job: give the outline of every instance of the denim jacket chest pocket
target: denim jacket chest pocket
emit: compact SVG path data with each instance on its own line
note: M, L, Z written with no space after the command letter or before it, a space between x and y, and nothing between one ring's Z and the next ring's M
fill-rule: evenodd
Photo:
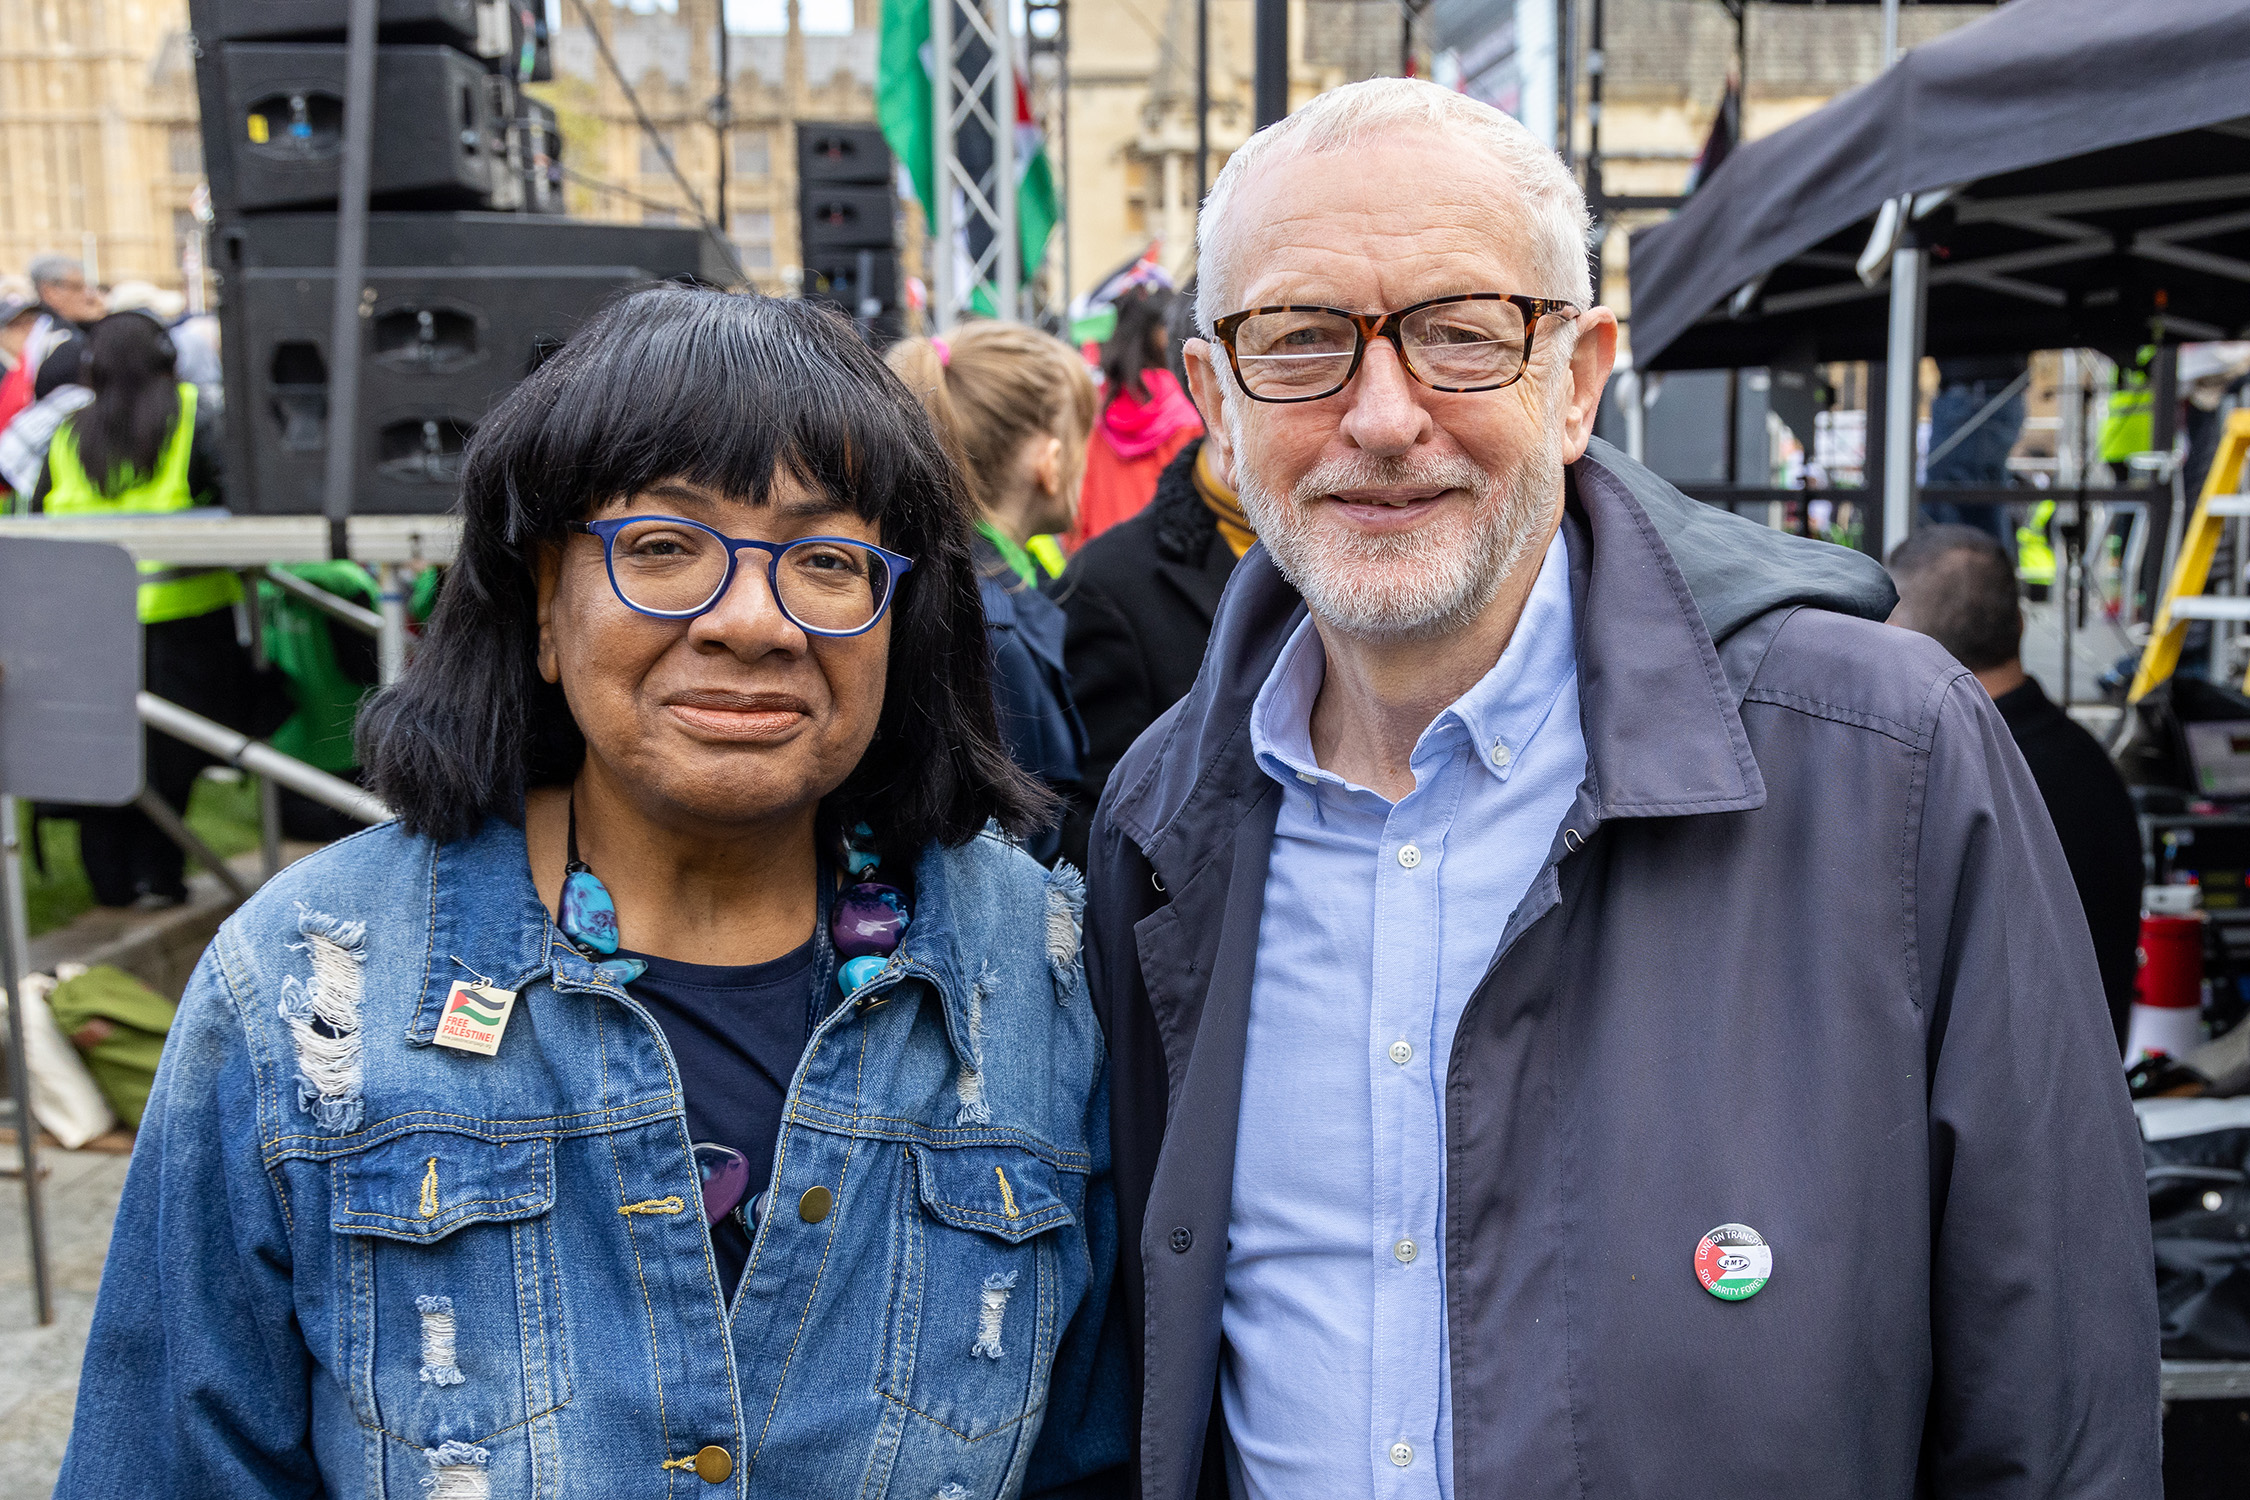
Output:
M544 1138L497 1140L450 1130L417 1130L339 1158L330 1167L331 1230L337 1237L337 1358L360 1422L424 1451L452 1442L480 1445L531 1423L570 1400L568 1363L563 1345L562 1283L555 1248L553 1142Z
M900 1204L881 1393L972 1445L1011 1431L1043 1407L1063 1309L1073 1306L1084 1277L1061 1247L1070 1237L1053 1233L1078 1222L1071 1206L1084 1190L1057 1167L1026 1149L1009 1146L935 1147L918 1143L910 1146L906 1202ZM993 1457L1005 1466L1011 1444L999 1443Z

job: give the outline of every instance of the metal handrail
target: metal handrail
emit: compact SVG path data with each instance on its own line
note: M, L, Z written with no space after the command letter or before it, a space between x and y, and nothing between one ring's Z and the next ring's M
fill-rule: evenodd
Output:
M263 571L263 576L287 593L348 626L370 636L380 637L383 630L383 617L376 612L319 587L279 566L269 565Z
M149 726L215 756L226 763L272 780L314 801L371 825L389 820L395 815L382 801L362 789L145 690L136 697L139 716Z

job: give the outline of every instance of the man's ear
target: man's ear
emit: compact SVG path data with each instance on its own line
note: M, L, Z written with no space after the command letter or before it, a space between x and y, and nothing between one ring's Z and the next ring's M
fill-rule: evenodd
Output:
M1193 337L1183 345L1183 360L1189 379L1190 390L1206 428L1206 450L1211 453L1213 470L1220 481L1232 488L1239 488L1234 475L1234 453L1224 411L1225 385L1214 364L1219 352L1210 341Z
M1617 324L1614 313L1606 307L1595 307L1580 316L1568 366L1569 387L1563 411L1564 429L1563 461L1569 463L1581 458L1593 433L1596 413L1616 356Z
M554 544L542 544L537 548L533 561L536 596L537 647L536 664L542 679L551 685L560 682L559 654L554 645L552 623L554 604L559 583L562 548Z

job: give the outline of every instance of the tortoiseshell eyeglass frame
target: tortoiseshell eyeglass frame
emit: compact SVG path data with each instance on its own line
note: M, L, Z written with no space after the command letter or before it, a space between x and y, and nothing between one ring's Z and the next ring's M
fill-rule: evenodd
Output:
M1212 330L1227 354L1238 386L1251 399L1271 404L1295 404L1332 397L1349 385L1361 366L1369 340L1382 337L1392 343L1402 366L1416 381L1433 390L1450 393L1468 393L1502 389L1520 379L1531 362L1538 319L1551 314L1581 315L1584 310L1570 301L1500 293L1470 293L1430 299L1390 313L1363 314L1330 307L1304 304L1265 305L1234 312L1216 320ZM1468 386L1441 385L1424 377L1407 353L1400 330L1406 317L1433 307L1479 301L1503 301L1515 305L1525 322L1520 364L1505 380ZM1348 320L1357 334L1350 367L1332 388L1313 395L1273 397L1253 392L1244 376L1234 340L1239 327L1255 316L1287 312L1319 312Z

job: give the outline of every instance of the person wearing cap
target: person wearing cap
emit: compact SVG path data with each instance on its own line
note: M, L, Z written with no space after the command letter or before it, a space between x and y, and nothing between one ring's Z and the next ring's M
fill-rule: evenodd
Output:
M1232 570L1194 687L1135 743L1110 777L1089 837L1088 979L1111 1051L1120 1338L1130 1355L1138 1497L1857 1500L2155 1500L2161 1493L2158 1313L2140 1146L2084 920L2037 788L1986 689L1933 640L1884 625L1896 595L1876 560L1706 507L1591 435L1618 328L1592 296L1584 196L1555 154L1502 112L1421 79L1373 79L1322 94L1232 152L1199 218L1198 332L1184 353L1214 463L1260 539Z

